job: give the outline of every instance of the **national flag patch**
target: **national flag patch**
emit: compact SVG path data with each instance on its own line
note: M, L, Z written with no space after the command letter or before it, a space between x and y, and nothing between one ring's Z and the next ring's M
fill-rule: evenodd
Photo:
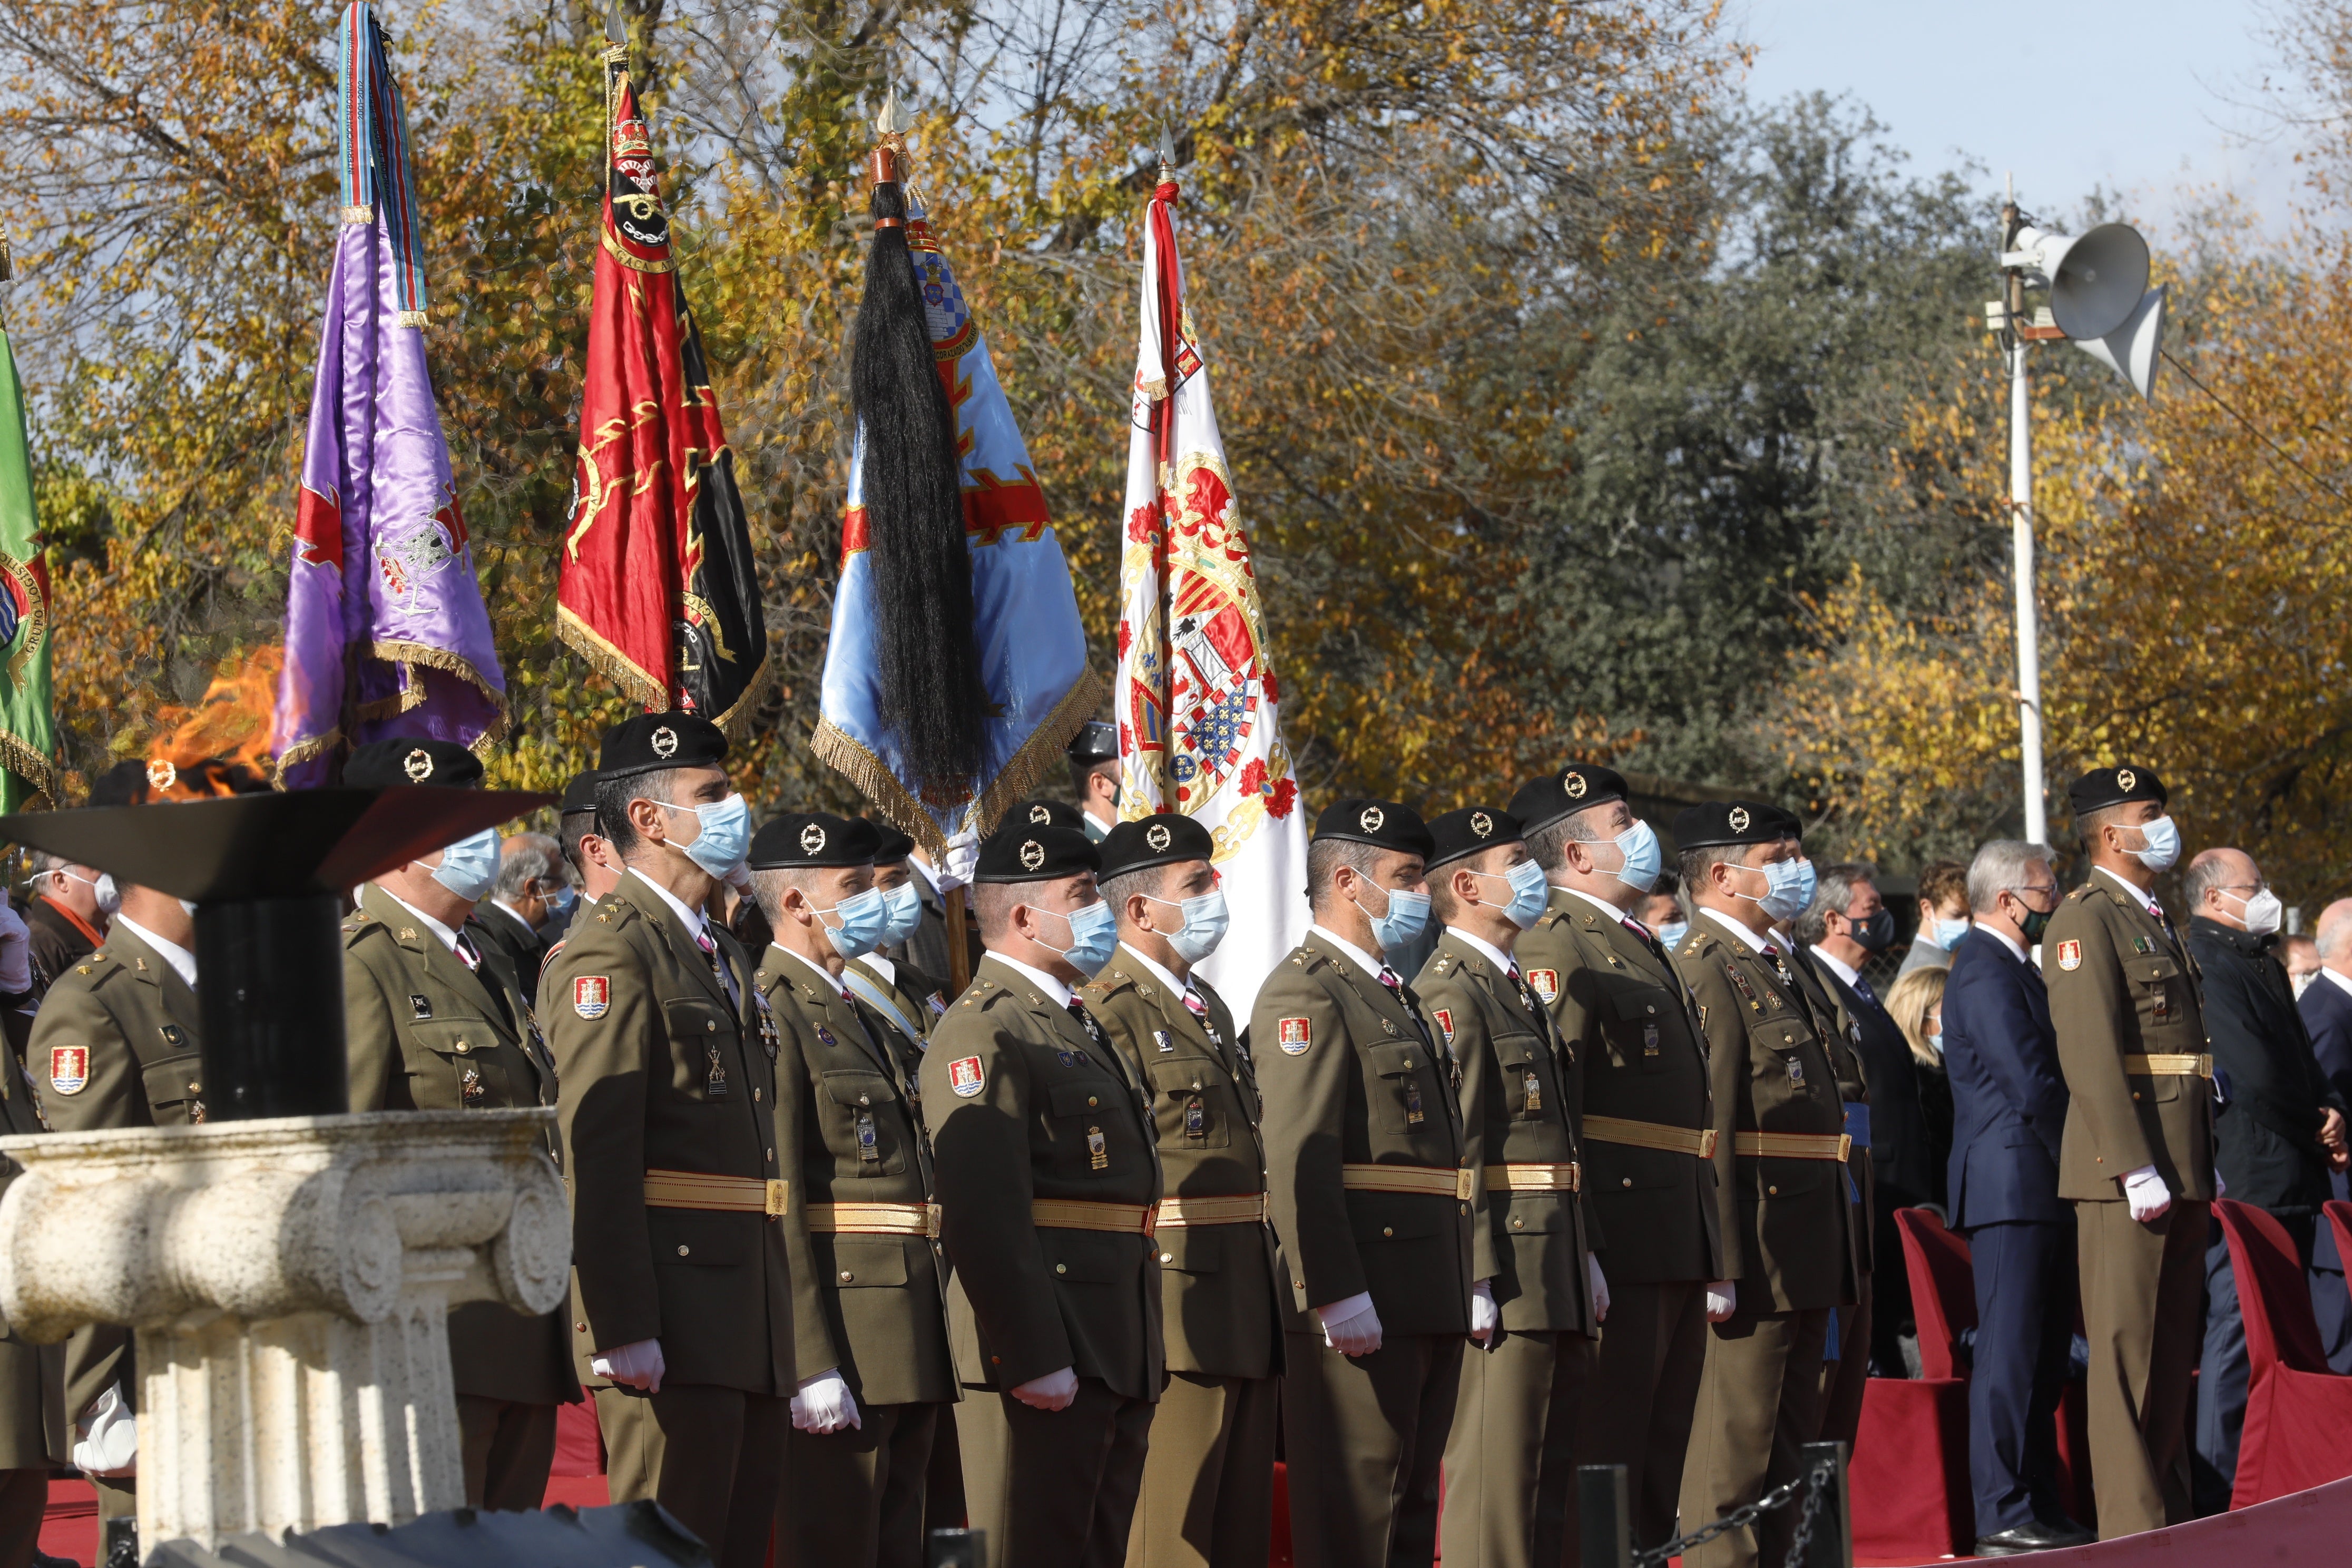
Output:
M985 1074L982 1059L976 1055L955 1059L948 1065L949 1086L958 1097L971 1098L980 1094L985 1087Z
M1530 986L1548 1004L1557 999L1559 993L1559 977L1556 970L1546 968L1528 969L1524 974Z
M574 978L574 1012L583 1019L598 1019L608 1011L610 997L608 977L601 975L582 975Z
M1306 1053L1311 1042L1311 1024L1307 1016L1279 1018L1277 1031L1277 1044L1286 1054L1297 1055Z
M85 1046L58 1046L52 1048L51 1078L53 1089L61 1095L71 1095L82 1091L89 1080L89 1052Z
M2082 961L2081 946L2078 940L2070 939L2057 943L2057 955L2060 967L2063 970L2072 971L2079 967Z
M1454 1029L1450 1008L1438 1008L1433 1010L1433 1016L1446 1044L1450 1045L1454 1036Z

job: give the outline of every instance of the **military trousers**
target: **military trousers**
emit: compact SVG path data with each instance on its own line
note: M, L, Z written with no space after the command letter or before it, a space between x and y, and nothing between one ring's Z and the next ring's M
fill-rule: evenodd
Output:
M1738 1312L1711 1329L1681 1493L1681 1530L1687 1534L1748 1503L1801 1473L1800 1447L1817 1438L1829 1308L1766 1314ZM1685 1568L1756 1568L1759 1562L1777 1564L1788 1557L1795 1514L1783 1508L1754 1526L1733 1530L1684 1555Z
M710 1549L718 1568L764 1568L786 1457L785 1436L790 1428L789 1398L705 1384L667 1384L656 1394L615 1385L594 1390L598 1418L607 1450L609 1494L614 1503L650 1499L662 1504Z
M45 1468L22 1468L0 1471L0 1568L28 1568L36 1552L47 1500L49 1471Z
M1822 1363L1817 1440L1847 1442L1850 1454L1857 1435L1867 1384L1875 1303L1874 1277L1864 1272L1856 1280L1858 1301L1853 1305L1835 1308L1832 1322L1833 1345L1838 1356Z
M1285 1454L1295 1563L1301 1568L1427 1568L1435 1551L1442 1463L1457 1402L1465 1340L1458 1335L1388 1335L1376 1352L1351 1359L1329 1348L1318 1331L1287 1334L1282 1397Z
M2200 1297L2210 1205L2176 1198L2166 1214L2151 1223L2134 1222L2124 1200L2074 1203L2082 1309L2088 1344L2087 1426L2100 1537L2106 1540L2182 1522L2193 1516L2186 1436L2191 1383L2201 1335Z
M933 1529L965 1527L967 1517L956 1415L959 1405L946 1403L938 1406L924 1497L924 1531L926 1541Z
M986 1533L986 1568L1116 1568L1124 1562L1155 1410L1152 1401L1118 1395L1101 1379L1081 1376L1073 1404L1060 1411L1035 1410L1005 1393L973 1389L957 1408L969 1523Z
M542 1507L556 1443L557 1406L460 1394L457 1397L466 1500L469 1508L527 1512Z
M1464 1353L1454 1418L1445 1448L1441 1557L1447 1568L1560 1568L1578 1553L1576 1466L1578 1435L1595 1342L1575 1331L1509 1332L1490 1351L1471 1341Z
M1610 1280L1610 1314L1599 1342L1579 1425L1578 1464L1625 1466L1633 1543L1638 1551L1658 1546L1675 1535L1681 1485L1708 1342L1704 1281L1625 1282Z
M1240 1378L1172 1371L1159 1400L1127 1551L1127 1568L1264 1568L1271 1551L1273 1468L1281 1385L1278 1378Z
M925 1568L928 1559L925 1512L926 1479L940 1415L948 1406L939 1404L860 1405L860 1426L821 1436L794 1429L787 1436L787 1476L780 1490L775 1568L832 1568L837 1564L872 1565L876 1568Z

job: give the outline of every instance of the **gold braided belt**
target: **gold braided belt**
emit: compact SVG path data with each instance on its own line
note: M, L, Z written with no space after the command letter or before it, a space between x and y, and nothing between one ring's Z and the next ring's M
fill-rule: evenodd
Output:
M1467 1202L1475 1191L1476 1173L1468 1168L1430 1167L1401 1164L1349 1163L1342 1165L1342 1187L1347 1190L1444 1196Z
M2212 1078L2212 1057L2209 1054L2127 1054L2123 1057L2124 1069L2127 1075L2195 1077L2209 1079Z
M707 1173L648 1169L643 1175L643 1201L649 1206L698 1210L754 1213L776 1218L787 1213L788 1182L779 1179L746 1178Z
M1603 1116L1586 1116L1580 1128L1585 1140L1686 1154L1704 1159L1713 1158L1717 1136L1715 1129L1695 1129Z
M1150 1236L1154 1227L1153 1205L1076 1200L1033 1200L1031 1206L1033 1223L1039 1227L1107 1232Z
M912 1203L854 1202L805 1205L807 1228L813 1233L912 1236L936 1239L940 1234L941 1206L934 1204Z
M1158 1228L1258 1223L1268 1216L1268 1195L1262 1192L1249 1194L1164 1197L1158 1205L1155 1223Z
M1576 1162L1558 1163L1517 1163L1487 1166L1485 1171L1485 1185L1488 1192L1578 1192L1580 1188L1580 1167Z
M1850 1156L1853 1140L1849 1134L1802 1134L1738 1131L1734 1133L1734 1151L1736 1155L1746 1156L1844 1161Z

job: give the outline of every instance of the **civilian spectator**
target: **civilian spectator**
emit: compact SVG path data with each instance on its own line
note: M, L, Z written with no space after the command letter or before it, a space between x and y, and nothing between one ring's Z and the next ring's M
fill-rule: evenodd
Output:
M2331 1194L2328 1172L2347 1166L2344 1101L2322 1072L2274 946L2283 907L2250 857L2234 848L2212 848L2190 860L2182 886L2189 910L2189 949L2202 972L2203 1013L2222 1100L2215 1120L2215 1161L2227 1197L2267 1210L2293 1238L2308 1270L2320 1206ZM2207 1320L2198 1391L2193 1491L2199 1514L2221 1513L2229 1508L2248 1392L2249 1367L2242 1320L2225 1240L2215 1221L2206 1254Z
M35 994L44 993L55 977L92 952L101 943L120 900L111 875L46 852L35 851L29 855L31 895L23 915L31 931L30 949Z
M2322 963L2315 942L2311 936L2298 934L2281 936L2277 954L2285 970L2294 996L2299 1000L2308 987L2317 977Z
M510 961L525 1000L536 1005L537 979L548 952L562 934L577 896L558 840L545 833L520 832L507 836L501 846L500 868L490 897L467 924L482 933Z
M2302 994L2297 1007L2309 1033L2321 1070L2343 1102L2352 1106L2352 900L2338 900L2323 909L2315 930L2322 965L2317 981ZM2332 1370L2352 1374L2352 1296L2347 1295L2345 1264L2328 1225L2315 1226L2311 1287L2321 1338ZM2334 1198L2352 1198L2352 1177L2339 1170L2329 1173Z
M2075 1301L2075 1222L2070 1205L2058 1196L2060 1148L2069 1106L2045 985L2029 955L2062 898L2047 846L2003 839L1981 847L1969 869L1966 884L1974 929L1957 943L1941 1003L1943 1049L1953 1102L1954 1128L1948 1178L1951 1223L1970 1243L1979 1322L1969 1384L1969 1461L1979 1556L2009 1555L2088 1542L2093 1533L2067 1516L2058 1500L2054 1415L2065 1377Z
M1969 908L1966 868L1956 861L1932 861L1921 870L1918 880L1918 927L1897 973L1898 979L1922 967L1948 967L1954 949L1969 930Z
M1925 966L1897 979L1885 998L1886 1010L1903 1033L1912 1055L1928 1152L1932 1204L1948 1216L1948 1167L1953 1145L1954 1111L1952 1092L1943 1054L1943 1026L1941 1013L1948 970Z

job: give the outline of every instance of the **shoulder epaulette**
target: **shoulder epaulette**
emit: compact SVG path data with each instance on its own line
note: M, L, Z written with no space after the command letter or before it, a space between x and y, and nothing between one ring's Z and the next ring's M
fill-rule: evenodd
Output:
M1318 951L1302 946L1292 952L1289 960L1292 965L1305 973L1313 973L1317 969L1326 966L1329 961L1327 955Z
M1456 962L1455 955L1448 953L1440 953L1436 955L1433 970L1436 974L1443 975L1448 973Z
M984 977L975 977L959 1001L959 1005L965 1007L977 1007L995 995L1001 994L1000 989L994 982Z

